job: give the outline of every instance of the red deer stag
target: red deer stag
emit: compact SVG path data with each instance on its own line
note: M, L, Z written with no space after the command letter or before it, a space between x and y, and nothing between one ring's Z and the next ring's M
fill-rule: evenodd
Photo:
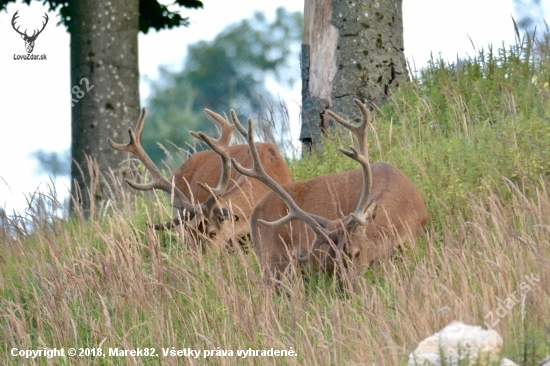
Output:
M251 148L254 163L252 169L243 168L236 160L232 161L234 168L242 174L258 179L273 191L258 202L250 217L251 238L266 275L278 277L289 269L291 262L303 263L311 260L319 269L329 272L351 265L360 272L373 264L390 256L395 245L408 241L416 242L428 219L428 212L421 196L412 182L395 167L387 163L369 164L367 144L367 131L370 118L368 109L358 100L354 100L363 114L363 123L357 127L328 110L331 117L355 135L358 141L358 148L351 147L351 151L340 148L340 152L362 164L360 169L320 176L304 181L296 181L283 186L272 179L262 165L261 159L254 148L252 128L249 124L247 140Z
M193 136L205 142L213 151L204 151L193 154L174 174L171 180L166 179L157 168L142 147L140 141L140 136L147 111L143 108L135 132L129 127L130 142L126 145L118 144L109 139L109 144L116 150L133 153L145 166L153 177L152 181L146 184L139 184L128 179L125 180L129 185L138 190L146 191L154 189L160 189L170 194L172 205L177 211L173 220L163 224L149 225L158 230L170 229L183 223L187 228L200 233L202 238L208 239L208 247L223 249L228 243L235 244L242 238L248 236L250 229L248 218L256 202L270 191L266 186L231 169L231 157L243 165L252 166L252 161L248 145L239 145L229 146L235 126L219 115L207 109L204 111L222 128L220 139L214 140L201 133L190 132ZM254 147L259 159L276 182L283 184L291 182L291 177L285 162L274 143L256 143ZM241 126L233 109L231 115L234 122ZM247 135L243 127L241 133Z

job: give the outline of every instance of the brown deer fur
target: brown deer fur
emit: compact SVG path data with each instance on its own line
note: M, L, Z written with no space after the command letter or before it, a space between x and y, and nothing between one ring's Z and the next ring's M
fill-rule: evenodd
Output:
M392 253L395 245L407 241L415 243L428 219L428 213L423 200L413 183L393 165L386 163L371 164L372 176L372 188L369 198L377 203L376 216L364 226L358 226L351 234L350 247L345 250L350 253L355 264L364 269L376 262L388 258ZM258 202L250 217L252 241L262 264L272 275L284 272L292 260L306 257L312 249L315 235L312 229L301 221L295 220L281 226L273 227L262 225L258 220L275 221L286 215L288 210L286 204L272 191ZM354 210L359 199L363 178L360 169L316 177L310 180L293 182L283 186L300 208L309 213L333 220L338 220ZM332 250L327 246L324 250L329 256L320 254L316 264L329 272L333 270Z
M342 153L361 164L361 169L341 173L324 175L309 180L293 182L283 186L274 181L262 167L262 163L255 153L252 126L249 122L248 143L252 150L254 164L252 169L246 169L237 162L232 160L234 168L244 174L262 181L273 191L258 202L250 217L252 240L263 268L268 276L278 276L286 271L291 263L311 261L321 269L330 272L346 268L362 270L390 256L395 246L407 242L415 243L428 219L428 212L420 194L412 182L395 167L387 163L370 164L368 157L367 132L371 114L362 102L354 100L364 116L361 126L354 126L332 112L327 111L332 118L355 135L359 144L350 150L340 149Z

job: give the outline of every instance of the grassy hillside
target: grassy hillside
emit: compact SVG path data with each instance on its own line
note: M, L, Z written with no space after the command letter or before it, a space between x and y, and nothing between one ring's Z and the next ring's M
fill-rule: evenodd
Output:
M352 293L340 294L333 279L319 274L287 281L281 294L262 284L254 252L200 255L184 245L180 232L155 233L145 228L145 223L170 214L164 200L121 189L107 207L97 208L93 220L58 220L36 210L32 222L21 221L9 229L4 217L0 249L0 364L49 364L148 365L152 364L289 365L402 365L418 342L455 319L479 325L500 320L494 327L504 338L504 355L523 365L534 365L550 352L550 72L547 43L480 52L475 58L452 66L436 60L415 79L392 97L392 102L377 111L370 140L371 161L387 161L397 166L419 187L432 217L418 246L396 254L394 259L358 280ZM357 167L335 149L351 143L344 138L328 141L323 153L290 163L295 180ZM12 348L37 350L47 348L95 348L75 357L25 359L11 356ZM513 295L521 300L500 318L484 319L491 310L495 314L500 301ZM237 350L268 350L272 348L295 355L237 357ZM109 349L146 349L158 356L108 356ZM198 357L162 355L164 351L190 349L203 351ZM231 350L235 356L221 356L222 352Z

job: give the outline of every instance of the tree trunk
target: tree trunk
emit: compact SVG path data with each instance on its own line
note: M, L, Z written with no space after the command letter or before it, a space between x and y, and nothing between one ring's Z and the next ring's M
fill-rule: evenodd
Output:
M81 0L69 2L70 17L69 29L71 34L71 88L72 106L71 192L83 209L86 216L105 201L108 184L105 178L111 169L117 172L126 154L113 150L107 143L108 136L119 142L127 139L126 127L134 126L139 116L140 103L139 96L138 42L139 0L112 1L104 0ZM98 171L90 172L87 157L97 162Z
M389 91L408 79L404 54L402 0L306 0L304 12L304 42L302 46L302 126L300 138L306 150L320 144L322 131L329 126L324 111L329 108L336 113L354 120L360 120L360 113L354 109L353 99L357 98L372 107L381 105L386 102Z

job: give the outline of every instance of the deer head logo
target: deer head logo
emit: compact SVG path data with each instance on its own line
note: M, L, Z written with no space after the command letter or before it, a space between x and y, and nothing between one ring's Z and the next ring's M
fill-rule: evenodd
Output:
M16 20L19 16L17 10L12 18L12 23L11 21L12 26L16 32L20 34L22 38L25 42L25 47L28 54L32 53L34 46L36 40L38 36L44 29L47 24L49 19L46 13L44 13L45 22L43 22L42 30L34 30L31 36L27 35L27 30L23 33L19 31L19 27L16 28L15 23Z

